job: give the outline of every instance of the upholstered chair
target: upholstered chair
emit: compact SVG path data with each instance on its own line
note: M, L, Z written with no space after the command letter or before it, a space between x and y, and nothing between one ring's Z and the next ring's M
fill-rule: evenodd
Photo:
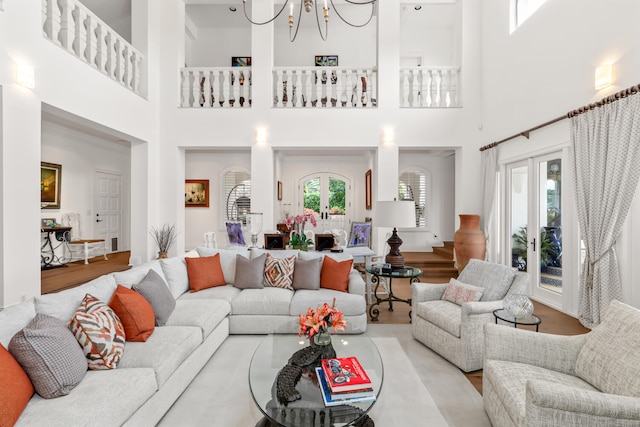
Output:
M412 331L414 338L421 342L466 372L483 369L483 325L494 321L493 311L503 308L503 300L506 295L524 293L529 280L528 274L506 266L475 259L471 259L456 281L455 278L448 284L412 283ZM475 301L465 302L463 297L475 293Z
M640 310L615 300L607 308L600 324L588 333L574 336L551 335L500 325L485 324L485 358L483 374L483 397L484 407L494 427L581 426L605 427L640 426L640 351Z

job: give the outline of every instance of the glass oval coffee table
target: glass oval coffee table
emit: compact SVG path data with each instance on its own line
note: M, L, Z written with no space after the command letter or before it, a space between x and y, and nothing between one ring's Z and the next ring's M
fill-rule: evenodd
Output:
M273 334L265 337L254 352L249 369L249 382L253 399L265 417L255 427L265 427L282 426L286 427L337 426L348 426L369 427L375 425L366 413L374 406L375 401L353 402L349 404L325 407L315 372L310 369L304 370L295 387L302 397L285 405L279 402L276 396L276 381L278 374L285 366L295 352L308 346L308 340L293 334ZM372 381L372 387L377 398L381 390L383 379L383 364L375 343L368 336L344 335L332 335L332 344L338 357L356 356Z

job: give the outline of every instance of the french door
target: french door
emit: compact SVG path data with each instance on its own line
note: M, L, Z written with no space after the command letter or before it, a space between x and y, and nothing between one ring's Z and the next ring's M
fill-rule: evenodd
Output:
M322 172L303 176L299 181L299 190L298 211L291 214L301 214L304 208L312 210L315 214L317 224L314 228L311 223L306 224L305 230L313 230L316 234L328 230L344 229L349 224L351 203L351 180L347 177L340 174L328 172Z
M506 165L506 205L507 215L506 246L511 265L530 274L530 294L537 299L561 308L563 299L563 206L563 165L563 152L560 151L526 159Z

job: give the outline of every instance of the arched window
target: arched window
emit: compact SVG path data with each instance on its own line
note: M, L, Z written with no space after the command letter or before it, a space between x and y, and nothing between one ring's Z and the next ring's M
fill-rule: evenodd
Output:
M221 193L221 198L220 202L222 223L223 228L225 222L234 222L239 221L246 225L246 215L250 212L251 206L251 184L250 175L246 170L238 169L229 169L222 174L221 182L223 187Z
M403 172L399 178L399 185L398 192L399 200L414 201L415 205L416 227L429 230L430 224L431 182L431 173L413 169Z

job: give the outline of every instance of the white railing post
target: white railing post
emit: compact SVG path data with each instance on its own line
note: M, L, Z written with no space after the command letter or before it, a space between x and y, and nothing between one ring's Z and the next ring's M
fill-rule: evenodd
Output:
M212 108L220 108L219 104L217 103L219 94L217 93L216 88L218 87L216 83L218 77L218 73L213 70L208 70L204 72L209 75L209 101Z
M304 80L303 87L304 85L303 100L303 107L308 108L312 108L312 102L311 102L313 94L312 88L312 84L314 76L313 71L309 70L305 70L304 75Z
M225 96L226 80L226 76L224 71L219 71L218 74L218 102L221 108L224 108L226 99Z
M86 47L86 29L84 25L84 21L86 17L86 13L79 7L75 7L72 12L74 23L74 39L72 45L72 49L76 56L82 59L85 59L84 54Z
M434 103L436 107L440 107L441 106L442 98L441 86L442 80L441 70L437 70L436 72L435 83L435 103Z
M301 87L301 71L294 71L292 78L292 96L293 106L298 108L302 106Z
M58 5L58 0L43 0L43 3L45 19L43 25L44 35L50 40L61 47L61 43L59 38L61 27L61 11Z
M89 64L95 67L95 61L97 50L98 43L97 43L95 30L96 24L92 15L87 15L85 20L86 30L86 45L84 53L84 57Z
M61 7L61 24L59 34L59 40L63 48L67 50L72 52L72 47L74 30L73 11L74 8L72 4L71 0L58 0Z
M190 79L190 72L183 68L181 71L181 100L180 107L191 107L189 100L190 96L190 87L189 83Z

